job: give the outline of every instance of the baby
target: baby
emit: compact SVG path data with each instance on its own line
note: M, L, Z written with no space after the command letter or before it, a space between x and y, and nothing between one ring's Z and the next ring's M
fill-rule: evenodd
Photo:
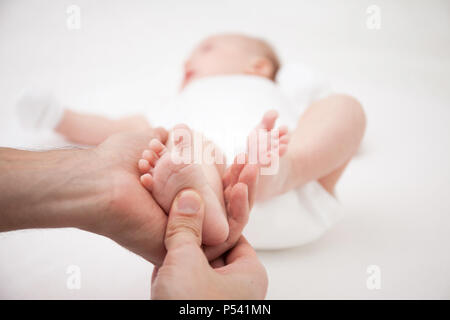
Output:
M298 120L297 125L290 133L285 125L275 130L275 123L279 113L272 110L266 111L259 124L249 135L246 156L237 156L230 170L241 170L248 165L257 165L262 169L273 166L278 169L258 178L256 200L263 201L300 187L311 181L317 181L328 194L333 194L335 185L350 160L357 150L365 129L365 117L359 102L348 96L335 94L314 102L305 111ZM166 146L157 140L151 140L148 150L144 150L138 165L142 183L167 213L178 190L190 187L200 191L205 201L205 219L203 233L203 243L210 245L220 244L228 238L228 224L226 218L227 185L221 181L225 171L225 160L219 148L199 134L184 125L177 125L170 132ZM210 37L201 42L194 50L185 64L184 77L181 87L182 91L198 80L227 75L243 75L265 79L275 84L277 73L280 67L279 59L270 45L263 40L239 34L224 34ZM54 127L55 131L61 134L69 140L80 144L93 145L99 144L110 135L122 131L150 128L149 124L144 116L133 116L115 120L96 115L82 114L65 108ZM198 148L208 151L198 156ZM22 105L31 105L31 101L22 101ZM196 118L203 118L200 113Z

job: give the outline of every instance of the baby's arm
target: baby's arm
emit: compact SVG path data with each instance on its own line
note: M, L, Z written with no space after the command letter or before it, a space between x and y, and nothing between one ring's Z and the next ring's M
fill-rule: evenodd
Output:
M113 134L124 131L138 130L142 130L150 128L150 125L144 116L140 115L125 117L118 119L111 119L103 116L91 114L79 113L65 108L61 121L55 126L55 131L62 135L70 141L81 144L90 145L97 145Z

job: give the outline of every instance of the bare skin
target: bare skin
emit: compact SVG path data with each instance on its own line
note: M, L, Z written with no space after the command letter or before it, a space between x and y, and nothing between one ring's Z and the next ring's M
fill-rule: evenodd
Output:
M342 95L333 95L314 103L308 108L299 120L296 128L290 135L287 150L280 158L279 171L274 175L260 176L257 192L257 199L264 200L302 186L311 181L318 181L330 194L334 194L335 187L346 166L357 151L365 131L366 121L364 113L359 102L350 96ZM266 120L268 128L272 128L276 119L275 115L269 115Z
M161 141L165 141L167 137L165 130L155 129L141 132L132 132L113 135L96 148L80 150L62 150L42 152L31 152L4 148L0 149L0 232L33 228L52 228L75 227L108 237L156 265L161 265L166 253L163 241L167 219L166 214L139 181L139 174L136 164L151 138L157 138ZM254 198L257 175L257 170L251 165L226 173L224 183L228 191L227 206L227 219L229 227L229 236L225 242L217 246L205 246L204 250L208 260L214 260L236 244L247 221Z
M199 159L198 163L194 161L194 133L186 126L178 124L170 133L169 142L166 146L156 138L149 143L149 149L144 150L142 157L137 164L142 174L141 179L142 184L151 192L153 196L167 213L176 195L181 190L187 188L193 188L200 193L205 204L205 217L203 233L203 242L207 245L216 245L224 242L228 237L229 232L226 217L222 182L223 166L218 166L214 163L208 163L203 159ZM206 147L206 142L203 137L197 135L196 139L201 139L200 143ZM178 134L178 138L173 137Z
M201 238L203 223L205 215L205 205L198 193L187 188L176 197L171 207L165 237L165 245L167 249L167 254L162 265L153 271L151 293L152 299L263 299L266 295L268 280L266 272L262 264L258 260L255 252L244 237L240 237L235 247L225 255L220 257L210 264L201 249L202 238Z
M311 181L317 180L330 194L334 194L335 186L347 165L358 150L365 131L366 123L365 115L360 103L355 98L346 95L336 94L313 103L299 119L297 127L292 133L285 160L285 165L280 165L280 176L283 176L283 184L280 190L281 193L301 186ZM282 173L284 168L287 173Z
M70 141L84 145L97 145L101 143L113 134L121 132L150 129L150 125L144 117L139 115L120 118L121 119L111 119L103 116L91 114L81 113L68 109L66 109L60 122L55 129L55 131L62 135Z
M206 299L251 299L264 298L267 288L267 274L252 248L240 235L246 223L253 200L256 181L256 170L249 165L226 174L227 205L230 234L226 242L216 247L200 248L204 205L200 195L194 190L183 190L176 197L168 219L150 195L140 185L135 164L145 141L153 137L164 141L167 134L163 131L149 131L138 133L125 133L111 137L97 148L89 150L63 150L43 152L31 152L4 148L0 149L0 231L7 231L31 228L46 228L75 227L107 236L154 263L161 272L152 278L152 296L156 299L186 299L196 297ZM222 268L214 270L209 263L209 259L215 264L222 260Z

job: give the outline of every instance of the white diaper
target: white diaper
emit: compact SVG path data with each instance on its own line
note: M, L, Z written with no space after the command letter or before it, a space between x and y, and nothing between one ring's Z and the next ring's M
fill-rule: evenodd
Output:
M244 234L253 246L257 249L277 249L293 247L307 243L317 239L337 221L338 221L342 214L342 207L336 199L331 195L316 181L312 181L302 187L277 197L264 202L256 203L250 215L249 222L245 229Z
M295 90L291 88L282 89L271 81L260 77L239 75L212 77L198 80L187 86L183 92L166 106L150 111L149 120L154 124L171 127L178 123L185 123L215 142L225 153L230 164L236 154L245 150L247 137L251 129L257 125L265 112L270 109L276 109L280 115L278 122L294 129L299 118L310 102L329 93L329 86L324 82L314 82L310 72L303 82L298 80L303 74L307 74L303 67L297 67L295 76L285 74L282 80L289 84L289 77L303 85ZM337 200L332 196L318 183L314 181L300 188L264 202L255 205L244 233L256 249L271 249L291 247L307 243L318 238L337 221L341 214L340 206Z

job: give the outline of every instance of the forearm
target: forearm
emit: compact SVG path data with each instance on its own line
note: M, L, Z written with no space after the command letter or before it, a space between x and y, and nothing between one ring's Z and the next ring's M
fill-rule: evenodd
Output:
M75 227L86 229L93 223L94 208L100 209L107 204L105 191L95 170L88 168L95 168L95 166L85 166L89 163L96 160L91 150L64 150L41 152L35 152L21 151L12 149L0 148L0 231L6 231L30 228Z

